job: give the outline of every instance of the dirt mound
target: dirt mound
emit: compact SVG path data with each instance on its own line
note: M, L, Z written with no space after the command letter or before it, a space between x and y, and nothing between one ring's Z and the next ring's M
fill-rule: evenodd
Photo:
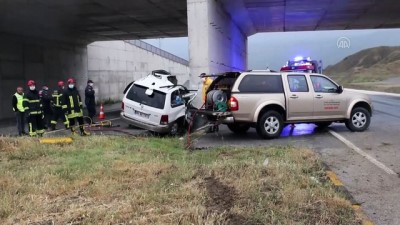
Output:
M234 207L235 200L237 196L236 190L232 187L224 184L217 178L213 175L208 177L204 178L204 185L207 191L207 195L208 197L206 201L205 205L209 214L222 214L222 215L226 213L226 219L225 223L232 225L241 225L245 224L252 225L257 225L262 223L251 221L249 219L234 213L230 210Z
M236 192L233 187L230 187L222 183L217 179L213 176L209 177L208 177L204 179L206 190L207 188L208 195L209 197L206 203L206 207L209 211L221 213L225 211L228 211L233 207L235 198Z

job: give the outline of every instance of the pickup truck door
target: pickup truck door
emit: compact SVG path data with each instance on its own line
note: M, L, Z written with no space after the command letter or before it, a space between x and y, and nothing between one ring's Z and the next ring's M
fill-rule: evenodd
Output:
M338 86L332 81L326 77L321 75L310 75L310 78L313 85L314 95L314 119L340 118L344 118L346 114L346 109L347 101L345 95L338 93Z
M287 76L286 84L287 94L286 96L287 100L287 121L306 120L311 119L313 115L314 105L313 100L314 96L310 89L309 83L306 78L305 74L291 74Z

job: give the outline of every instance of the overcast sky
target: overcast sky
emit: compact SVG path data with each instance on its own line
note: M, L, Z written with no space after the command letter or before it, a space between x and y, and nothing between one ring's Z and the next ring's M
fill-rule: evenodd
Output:
M323 61L323 67L336 63L347 56L363 49L380 46L400 46L400 29L377 29L373 30L357 30L335 31L321 31L299 32L263 33L256 34L248 38L248 69L265 69L267 66L272 69L278 70L287 60L299 55L306 56ZM153 39L143 40L153 45L185 59L188 59L188 37L183 38Z

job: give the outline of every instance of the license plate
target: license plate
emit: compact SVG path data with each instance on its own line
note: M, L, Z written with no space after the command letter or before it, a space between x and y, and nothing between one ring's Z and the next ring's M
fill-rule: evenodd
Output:
M138 115L145 118L149 118L150 114L148 114L135 110L135 115Z

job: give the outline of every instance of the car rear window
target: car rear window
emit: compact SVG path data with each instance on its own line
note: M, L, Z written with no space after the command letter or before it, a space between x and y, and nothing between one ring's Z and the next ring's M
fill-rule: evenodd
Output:
M162 92L155 90L154 90L152 95L146 95L145 92L148 89L145 87L134 84L132 87L129 91L126 97L130 100L152 107L160 109L164 109L166 94Z
M283 93L283 88L282 79L280 75L246 75L242 80L238 88L239 92L256 93Z

